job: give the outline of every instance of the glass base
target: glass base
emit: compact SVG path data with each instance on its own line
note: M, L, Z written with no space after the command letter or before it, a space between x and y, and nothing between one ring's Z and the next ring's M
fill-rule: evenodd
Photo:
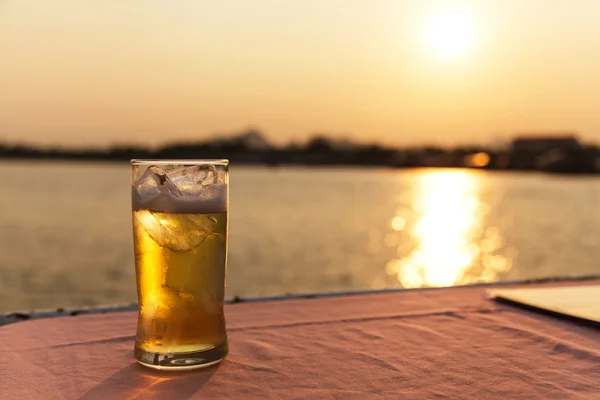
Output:
M134 357L138 363L151 368L159 370L163 370L181 371L198 369L207 367L218 363L224 359L228 352L228 344L227 342L209 349L195 352L177 353L155 353L146 351L138 348L134 348Z

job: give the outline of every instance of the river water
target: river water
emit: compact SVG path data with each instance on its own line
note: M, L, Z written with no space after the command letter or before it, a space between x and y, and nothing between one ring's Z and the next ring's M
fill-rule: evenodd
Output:
M229 261L227 277L227 296L251 296L402 287L447 286L484 282L600 273L600 179L595 177L570 177L535 174L426 169L408 170L341 168L286 168L240 167L231 167ZM128 303L136 301L130 209L130 173L128 164L25 162L1 162L0 219L0 311Z

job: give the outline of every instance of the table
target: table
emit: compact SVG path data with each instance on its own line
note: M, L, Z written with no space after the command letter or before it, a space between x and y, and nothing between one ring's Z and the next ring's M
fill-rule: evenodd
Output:
M24 321L0 327L0 399L286 399L430 399L439 398L472 399L600 399L600 330L488 300L485 296L485 286L428 290L416 290L303 299L228 304L225 308L231 352L221 365L202 370L180 373L154 371L138 365L132 358L136 316L135 311Z

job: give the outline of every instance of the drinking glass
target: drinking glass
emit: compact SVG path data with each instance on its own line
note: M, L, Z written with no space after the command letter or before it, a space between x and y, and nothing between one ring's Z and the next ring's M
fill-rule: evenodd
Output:
M223 308L227 252L228 205L228 160L132 160L132 210L136 279L139 310L134 356L138 362L152 368L170 370L199 368L218 363L228 352L226 329Z

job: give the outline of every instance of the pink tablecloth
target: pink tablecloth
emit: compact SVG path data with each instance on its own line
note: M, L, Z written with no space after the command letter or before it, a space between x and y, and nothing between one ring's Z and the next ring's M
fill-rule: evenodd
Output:
M469 399L600 399L600 330L525 311L484 299L484 288L444 289L228 305L226 309L231 354L219 366L195 372L161 373L139 366L131 359L136 317L130 312L35 320L0 327L0 399L268 399L421 399L444 398Z

